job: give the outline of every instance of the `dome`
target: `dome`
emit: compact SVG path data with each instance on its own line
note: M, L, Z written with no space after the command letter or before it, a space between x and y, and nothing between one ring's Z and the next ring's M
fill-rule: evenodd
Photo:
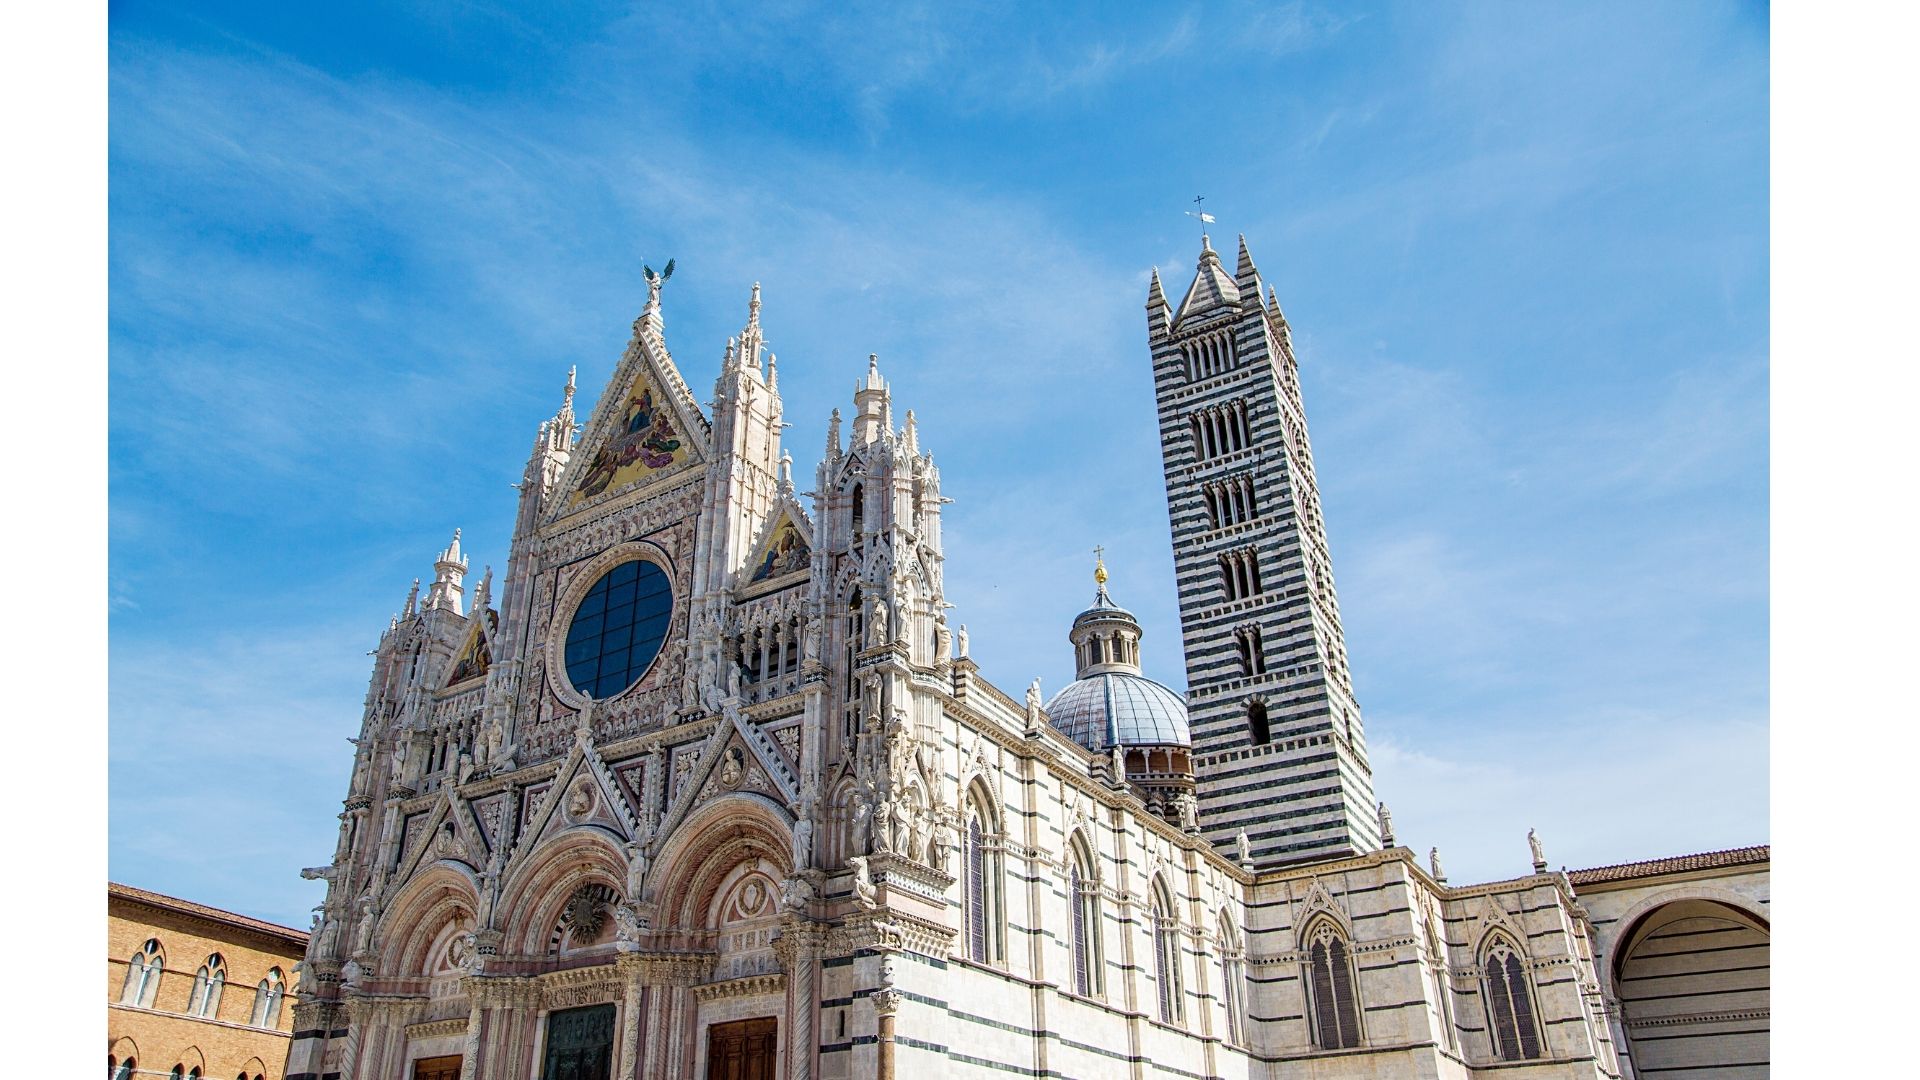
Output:
M1144 676L1118 671L1105 671L1079 679L1062 689L1045 707L1053 725L1084 748L1095 753L1103 753L1116 740L1127 746L1160 745L1189 746L1191 741L1186 704L1177 692Z

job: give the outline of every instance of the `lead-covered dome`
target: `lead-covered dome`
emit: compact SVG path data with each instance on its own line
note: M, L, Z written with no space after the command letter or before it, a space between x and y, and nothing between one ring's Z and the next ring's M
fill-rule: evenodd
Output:
M1141 675L1109 670L1077 680L1061 690L1045 707L1055 727L1089 751L1102 754L1117 741L1128 747L1167 745L1190 746L1191 740L1187 711L1183 699L1171 689Z
M1135 616L1112 601L1106 586L1107 576L1103 563L1095 568L1097 591L1094 605L1075 618L1069 636L1076 653L1076 681L1064 688L1045 706L1054 726L1087 750L1101 754L1117 742L1128 747L1167 746L1189 747L1191 740L1186 705L1181 695L1141 674L1139 644L1143 632Z

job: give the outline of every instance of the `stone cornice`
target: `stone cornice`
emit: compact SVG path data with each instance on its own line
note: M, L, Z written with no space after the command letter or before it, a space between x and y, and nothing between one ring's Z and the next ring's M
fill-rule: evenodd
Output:
M697 1001L706 1002L727 998L779 993L783 993L786 985L785 973L774 972L694 986L693 993Z
M408 1039L425 1039L464 1035L468 1030L469 1018L464 1016L410 1024L405 1028Z

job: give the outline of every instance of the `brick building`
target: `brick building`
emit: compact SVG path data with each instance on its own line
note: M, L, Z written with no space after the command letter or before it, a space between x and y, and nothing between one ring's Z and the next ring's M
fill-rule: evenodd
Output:
M292 1009L287 999L295 968L309 943L305 932L146 890L110 883L108 887L108 1075L113 1080L150 1076L184 1080L280 1080L291 1034Z

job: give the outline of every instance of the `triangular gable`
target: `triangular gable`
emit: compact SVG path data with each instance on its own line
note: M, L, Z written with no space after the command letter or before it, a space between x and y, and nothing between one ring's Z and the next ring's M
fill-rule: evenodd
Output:
M491 641L493 633L497 630L498 615L489 608L485 613L485 618L470 618L471 627L446 680L445 686L450 687L466 681L484 676L491 665Z
M775 580L810 569L812 549L810 524L805 516L787 505L772 520L772 524L764 533L744 571L746 584Z
M431 810L414 816L408 823L424 818L423 824L407 831L407 840L396 872L389 879L388 894L395 892L425 866L443 859L463 861L476 871L486 864L488 848L483 831L473 816L471 805L448 790L448 794L437 802Z
M669 358L654 359L655 343L637 333L598 403L560 482L561 497L555 500L554 517L569 513L594 500L613 497L687 469L703 459L710 427Z
M515 845L512 857L516 860L537 849L551 836L580 825L596 825L615 834L623 841L635 839L639 831L639 822L622 789L590 742L577 741L551 783L544 788L545 793L538 809Z
M797 778L770 736L757 726L742 719L722 719L713 734L703 741L704 750L683 778L677 779L673 797L655 835L668 836L695 806L732 790L755 792L786 805L799 798Z

